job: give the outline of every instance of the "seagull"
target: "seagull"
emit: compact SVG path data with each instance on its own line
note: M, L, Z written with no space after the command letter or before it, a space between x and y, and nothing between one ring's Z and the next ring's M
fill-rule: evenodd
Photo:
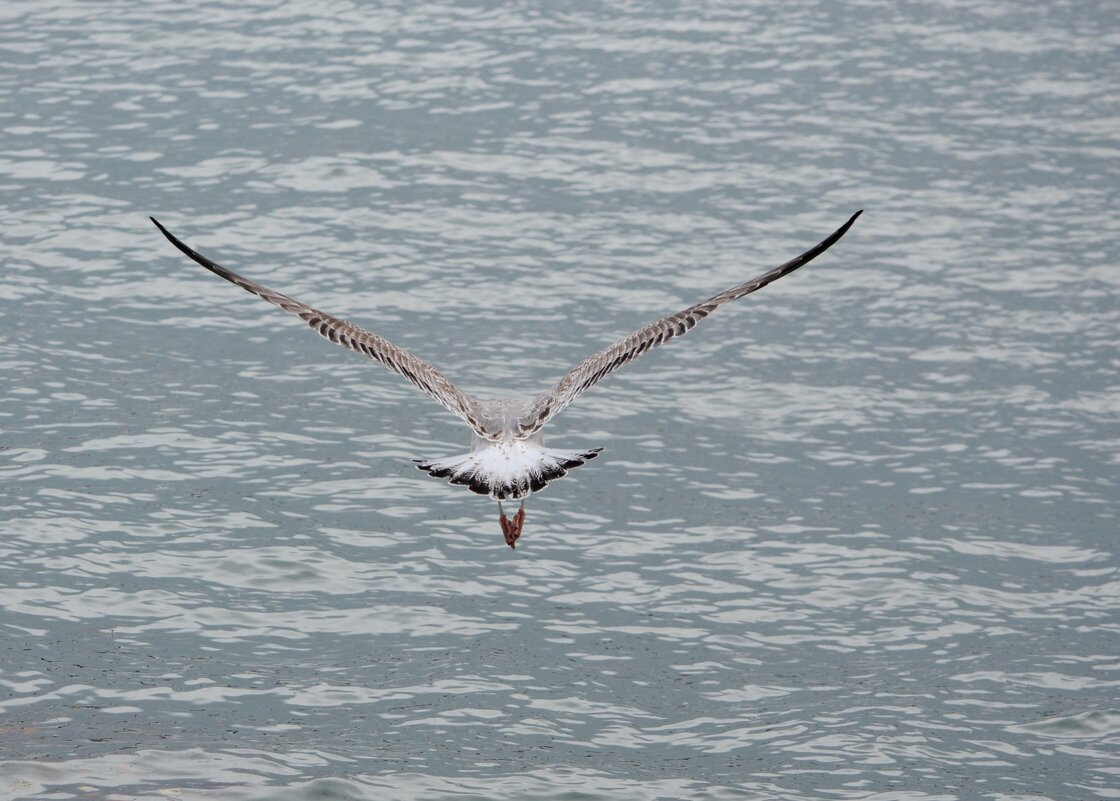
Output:
M203 256L175 237L153 217L149 219L180 252L220 277L304 320L311 328L330 341L361 354L399 374L466 423L473 433L470 451L464 454L429 460L415 460L420 471L490 497L498 502L499 522L507 546L515 548L525 522L525 499L598 455L603 449L559 449L544 447L542 428L591 386L648 351L688 332L722 305L745 296L797 270L835 244L862 213L861 209L827 238L795 258L752 279L646 325L583 360L546 391L532 399L503 399L480 401L463 390L431 364L370 331L249 280ZM503 501L520 501L517 513L507 518Z

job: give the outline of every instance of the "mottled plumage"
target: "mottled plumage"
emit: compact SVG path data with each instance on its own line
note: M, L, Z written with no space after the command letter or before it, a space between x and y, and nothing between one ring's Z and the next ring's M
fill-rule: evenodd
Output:
M198 253L172 235L154 218L150 218L169 241L191 259L234 284L302 319L319 334L337 344L360 353L402 375L444 407L461 418L479 435L487 436L482 424L482 404L458 387L431 364L396 346L379 336L354 324L328 314L241 276Z
M721 305L741 298L792 272L821 254L842 237L862 212L862 210L852 216L843 226L817 245L793 259L759 276L666 317L646 325L604 349L588 357L548 390L531 403L528 412L519 421L519 432L525 437L540 430L547 421L571 404L579 395L605 377L648 351L685 334L706 318Z
M498 500L522 500L522 507L512 520L500 515L506 542L513 548L524 520L523 499L599 454L601 448L578 450L546 449L540 434L544 425L595 383L646 352L690 331L720 306L755 291L803 266L834 244L863 212L859 211L822 242L793 259L757 277L643 327L582 361L548 390L530 401L507 399L482 402L462 390L431 364L362 327L325 313L232 272L186 246L152 217L152 221L176 248L212 272L307 322L309 326L332 342L362 354L401 375L468 424L474 432L470 453L418 462L419 469Z

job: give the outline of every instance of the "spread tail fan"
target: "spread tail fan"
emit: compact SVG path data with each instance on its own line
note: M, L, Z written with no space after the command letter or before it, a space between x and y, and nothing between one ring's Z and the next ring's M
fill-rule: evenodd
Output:
M534 442L522 440L489 444L470 453L418 462L418 468L437 478L445 478L453 484L468 486L473 492L500 500L516 500L543 489L549 482L562 477L570 470L596 457L602 449L598 448L584 451L546 448Z

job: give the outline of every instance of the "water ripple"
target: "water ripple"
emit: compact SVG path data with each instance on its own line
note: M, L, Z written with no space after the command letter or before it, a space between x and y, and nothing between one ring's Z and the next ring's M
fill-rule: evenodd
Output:
M1117 393L1116 40L1106 4L742 4L598 6L306 3L281 6L68 3L0 7L0 182L7 268L0 275L0 531L0 796L14 798L901 799L905 800L1113 798L1117 755ZM433 361L479 395L540 391L593 350L654 317L735 283L815 242L858 207L868 211L834 252L599 386L549 427L553 443L606 448L603 457L532 500L517 552L502 545L493 505L417 472L410 459L462 452L466 431L396 378L345 353L178 257L145 219L152 213L201 250L278 289L364 324Z

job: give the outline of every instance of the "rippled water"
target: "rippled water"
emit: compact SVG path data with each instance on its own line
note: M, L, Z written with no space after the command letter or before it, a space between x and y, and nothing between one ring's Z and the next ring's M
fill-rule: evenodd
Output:
M1117 536L1120 388L1117 240L1120 15L1113 3L467 4L35 3L0 8L0 212L2 216L0 440L0 795L6 798L362 799L1115 799L1120 778ZM469 432L398 378L318 339L281 313L186 262L146 222L152 213L196 247L276 288L358 321L431 359L478 394L539 391L586 354L641 323L751 276L820 239L859 207L866 214L830 254L595 388L550 426L557 446L608 448L601 458L532 500L520 548L504 547L492 503L419 474L408 460L462 452Z

